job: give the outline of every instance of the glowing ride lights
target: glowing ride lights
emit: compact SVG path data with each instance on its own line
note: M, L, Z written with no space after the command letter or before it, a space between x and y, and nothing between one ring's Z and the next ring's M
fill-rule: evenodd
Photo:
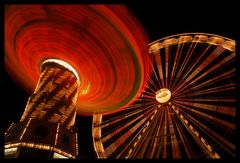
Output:
M171 97L171 93L167 88L163 88L159 90L156 92L156 100L160 103L165 103L169 101Z
M147 51L148 38L143 28L140 23L128 9L123 5L13 5L6 5L5 16L5 66L6 70L15 80L18 84L31 94L32 94L28 101L24 112L19 123L11 125L5 135L5 151L17 159L19 151L24 153L26 148L36 148L50 151L50 153L56 152L49 157L61 157L76 158L77 154L77 133L74 126L76 115L91 115L94 113L111 113L121 109L130 104L141 94L145 87L146 79L150 71L149 58Z
M27 154L27 148L33 148L38 151L49 151L48 157L59 158L76 158L78 153L77 134L75 127L74 128L76 113L76 104L78 92L80 84L79 77L74 68L64 61L56 59L47 59L42 63L41 70L41 74L35 89L28 101L26 107L19 123L17 124L12 124L5 134L5 157L22 157Z
M58 59L49 59L45 60L42 64L43 65L46 63L50 63L51 62L56 63L66 68L70 71L74 73L74 74L78 80L78 82L80 82L79 79L80 80L79 76L76 70L70 65L68 63Z
M76 105L78 115L91 115L95 112L107 113L114 112L130 104L139 96L145 87L145 82L150 69L147 45L149 41L142 25L124 5L20 5L7 5L5 12L5 65L7 72L14 78L16 82L30 94L36 86L40 75L39 67L45 59L58 59L66 62L74 67L81 79Z
M236 118L236 101L235 97L236 89L236 67L234 66L236 62L236 45L234 40L212 34L200 33L182 33L157 40L149 44L149 53L153 58L152 66L153 72L149 79L148 85L140 97L131 105L115 114L109 115L105 115L97 113L93 115L93 135L94 147L98 158L137 158L164 159L169 158L173 159L186 158L235 158L237 153L235 144L236 130L235 122ZM168 102L162 104L156 101L156 94L161 88L165 88L169 89L171 96Z

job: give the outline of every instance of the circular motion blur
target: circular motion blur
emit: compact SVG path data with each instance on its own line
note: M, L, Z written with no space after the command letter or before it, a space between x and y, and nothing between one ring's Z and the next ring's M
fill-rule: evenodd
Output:
M5 66L10 75L15 79L17 83L26 89L29 93L33 92L39 78L41 72L40 70L43 62L49 59L56 59L61 60L69 64L75 69L79 76L80 84L77 102L77 113L83 115L91 115L95 112L101 113L112 112L130 104L140 95L144 88L144 82L149 72L149 59L147 53L147 49L148 39L141 25L131 12L125 7L121 5L7 5L5 8Z

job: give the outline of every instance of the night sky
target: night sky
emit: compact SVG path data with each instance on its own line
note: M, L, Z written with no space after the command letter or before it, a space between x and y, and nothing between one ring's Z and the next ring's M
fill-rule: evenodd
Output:
M126 1L117 1L118 4L126 4L133 13L140 21L148 34L150 42L154 41L163 37L175 34L183 33L196 32L216 34L233 39L236 39L236 5L230 0L220 0L216 1L206 0L196 0L189 1L181 0L167 0L163 1L157 0L128 0L132 2L130 3ZM24 89L19 87L14 80L5 71L4 78L4 84L2 84L3 105L1 113L1 117L3 117L3 133L7 129L12 122L18 122L20 119L26 105L28 97L30 96ZM93 150L91 130L91 125L92 117L84 117L78 116L76 120L76 125L79 130L79 158L96 158L95 153ZM98 1L101 3L105 1Z

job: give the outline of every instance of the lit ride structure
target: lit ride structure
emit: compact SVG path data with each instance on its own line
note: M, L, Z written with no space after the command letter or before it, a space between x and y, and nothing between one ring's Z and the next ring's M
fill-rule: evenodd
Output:
M131 105L118 112L106 115L97 113L93 115L93 124L92 128L94 145L98 158L160 158L164 159L169 158L177 159L182 158L232 158L236 157L236 92L236 65L235 42L234 40L217 35L204 33L183 33L162 38L149 44L149 55L154 58L151 63L152 72L148 77L148 84L140 97Z
M129 10L124 5L5 5L5 66L6 70L18 84L31 94L21 118L17 124L13 123L8 129L5 134L5 141L4 146L6 158L36 157L57 158L77 158L78 154L78 139L77 128L75 127L75 119L76 115L83 115L92 116L93 113L105 113L114 112L132 103L135 99L139 97L145 86L144 82L150 69L149 58L147 54L147 47L148 39L141 25ZM20 108L10 108L13 109L22 109Z

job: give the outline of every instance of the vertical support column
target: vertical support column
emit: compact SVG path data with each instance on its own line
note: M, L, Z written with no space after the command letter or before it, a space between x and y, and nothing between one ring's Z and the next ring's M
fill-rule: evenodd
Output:
M49 59L44 62L42 66L42 72L39 80L34 92L30 97L28 101L24 112L19 123L5 135L5 151L12 151L11 148L17 149L16 152L5 153L5 157L29 157L29 149L32 153L32 157L47 157L76 158L77 152L77 134L74 126L76 114L76 104L79 84L80 84L78 75L72 67L66 63L62 61L54 59ZM40 149L43 152L39 152Z

